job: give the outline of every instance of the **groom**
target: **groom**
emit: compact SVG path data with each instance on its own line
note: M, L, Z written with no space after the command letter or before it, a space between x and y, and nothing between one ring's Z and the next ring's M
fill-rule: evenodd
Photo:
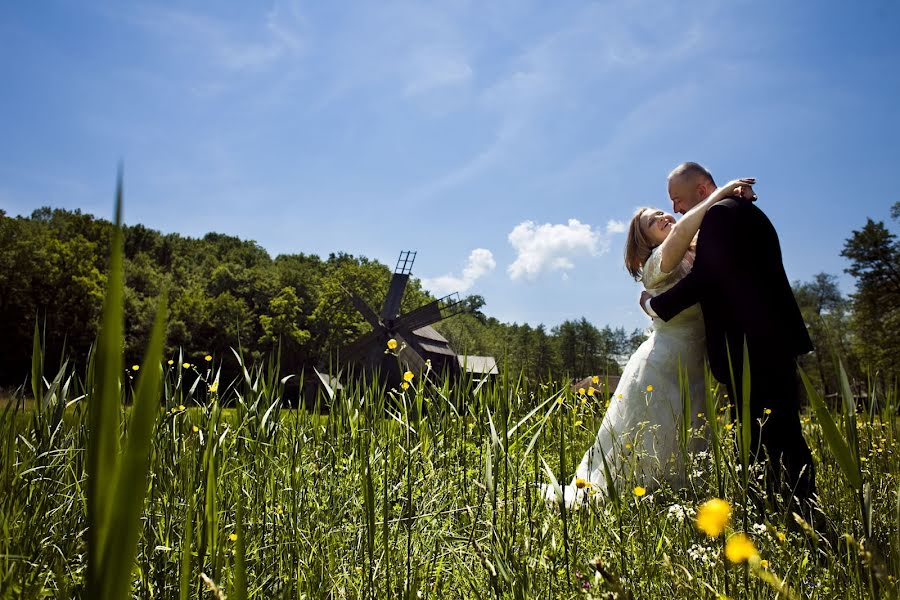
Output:
M704 218L697 241L695 261L691 272L670 290L652 299L645 291L640 303L649 314L667 321L698 301L703 311L710 368L716 379L726 384L740 414L742 407L742 376L744 341L748 348L751 378L750 411L752 460L760 461L768 457L770 490L805 501L815 493L815 479L811 454L801 432L796 357L814 350L783 267L779 241L775 229L764 213L750 199L728 198L711 207ZM704 199L716 189L712 175L698 163L686 162L675 168L668 177L668 189L674 211L683 214Z

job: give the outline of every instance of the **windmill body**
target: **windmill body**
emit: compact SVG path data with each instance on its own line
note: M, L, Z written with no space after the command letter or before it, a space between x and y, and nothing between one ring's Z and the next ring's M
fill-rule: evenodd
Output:
M339 357L340 363L353 365L371 377L377 376L379 380L393 387L400 383L403 371L409 370L420 375L428 371L439 374L447 373L455 377L465 370L466 361L461 361L446 339L431 325L462 311L462 303L458 294L454 293L424 305L404 314L400 314L401 301L410 277L416 251L402 251L389 284L388 291L380 311L376 312L351 290L344 288L354 305L373 329L345 347ZM396 355L385 352L389 339L397 340Z

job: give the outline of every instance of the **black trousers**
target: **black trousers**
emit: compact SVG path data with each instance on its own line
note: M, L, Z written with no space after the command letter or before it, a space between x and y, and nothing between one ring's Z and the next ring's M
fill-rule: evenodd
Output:
M802 433L800 418L799 383L796 362L792 359L763 359L755 360L751 352L750 371L750 399L751 459L753 463L767 460L767 491L771 497L777 491L786 500L794 496L803 501L811 498L815 492L815 472L811 453ZM734 399L737 409L738 419L742 418L742 376L740 369L736 369L734 381L736 390L728 380L729 396Z

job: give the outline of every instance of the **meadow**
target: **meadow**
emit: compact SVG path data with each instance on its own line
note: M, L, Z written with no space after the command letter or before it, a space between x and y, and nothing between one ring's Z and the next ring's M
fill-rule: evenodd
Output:
M339 394L319 394L312 408L282 409L285 383L275 356L247 365L239 348L230 356L163 355L167 303L163 295L142 363L127 364L122 357L123 296L121 239L114 239L100 336L82 371L46 365L36 329L29 390L18 390L0 412L0 591L2 598L573 598L897 598L900 588L900 456L897 389L872 378L865 403L858 403L841 368L842 395L827 403L805 379L810 405L803 428L816 460L820 505L815 514L799 520L788 510L761 510L756 502L762 471L749 465L749 422L737 420L722 389L709 379L705 416L711 444L706 452L688 452L683 441L687 489L654 489L645 481L621 481L617 487L587 492L595 498L574 510L544 500L539 485L567 482L600 425L610 394L504 375L489 383L414 375L398 390L347 379ZM242 373L233 381L219 380L223 363Z
M137 530L135 570L128 569L128 594L140 598L208 598L427 597L559 597L710 598L802 598L893 597L897 595L900 462L895 398L884 398L883 409L855 414L860 474L868 493L855 489L839 466L815 415L806 418L805 433L817 459L821 520L841 536L835 539L795 523L791 514L764 514L749 500L733 438L735 429L720 393L709 394L718 407L710 424L721 437L721 451L689 455L689 489L645 491L630 481L604 502L591 502L573 511L543 501L537 484L568 480L601 422L605 398L505 378L477 390L471 381L437 385L414 380L406 391L351 384L334 399L319 397L329 410L279 410L283 385L272 363L244 371L244 377L227 386L217 381L215 361L179 356L163 367L162 408L153 411L147 477L138 521L121 525ZM3 597L89 597L88 452L91 422L81 378L63 367L45 387L41 403L27 411L9 403L2 414L2 541L0 568ZM723 534L712 538L694 524L699 505L712 498L725 498L732 508L730 523ZM754 546L746 562L733 563L724 554L727 538L743 530ZM122 530L110 529L107 545L127 554ZM133 366L126 369L121 399L132 399ZM116 406L122 423L138 414L121 400ZM136 427L121 425L116 437L127 441ZM125 486L120 495L141 496L138 489Z

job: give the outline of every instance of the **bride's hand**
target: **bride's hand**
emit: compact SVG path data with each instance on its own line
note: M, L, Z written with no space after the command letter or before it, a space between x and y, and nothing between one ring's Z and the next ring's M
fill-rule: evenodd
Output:
M756 178L743 178L728 182L723 188L726 196L734 196L752 201L757 200L757 197L751 186L756 182Z

